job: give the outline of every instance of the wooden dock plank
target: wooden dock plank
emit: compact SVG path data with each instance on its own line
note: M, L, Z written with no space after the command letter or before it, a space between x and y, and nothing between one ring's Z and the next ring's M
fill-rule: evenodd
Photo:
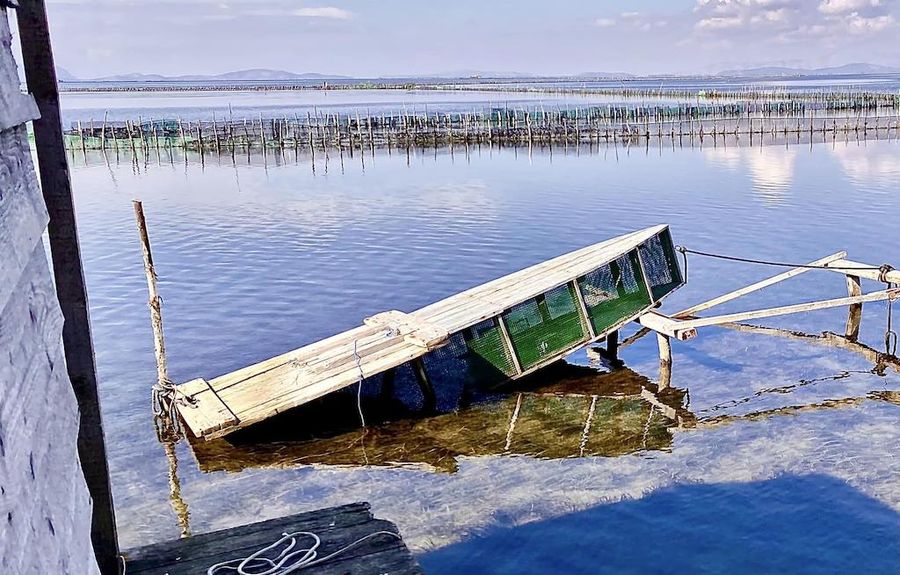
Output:
M221 562L244 557L276 541L286 532L312 532L319 536L322 542L318 550L319 557L325 556L365 536L381 531L400 533L392 523L374 518L367 503L357 503L348 505L305 513L144 547L124 552L128 574L166 573L173 575L205 573L210 566ZM422 573L402 540L385 534L370 539L309 571L321 574L355 573L361 575L391 573L400 575Z
M368 377L420 357L443 343L452 333L499 315L513 306L571 281L612 261L663 231L667 226L659 225L604 241L560 256L475 287L410 313L393 310L367 318L362 326L209 381L207 389L194 394L194 413L189 413L191 406L180 407L186 423L196 436L207 439L219 437L358 382L361 377Z

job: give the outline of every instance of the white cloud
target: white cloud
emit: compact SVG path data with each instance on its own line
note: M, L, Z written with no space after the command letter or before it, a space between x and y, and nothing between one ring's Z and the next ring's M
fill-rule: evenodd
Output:
M696 23L696 28L702 30L716 30L740 27L744 22L742 18L738 16L726 17L717 17L703 18Z
M291 14L295 16L311 18L319 18L345 20L352 18L352 13L346 10L340 8L329 6L324 7L310 7L300 8L292 11Z
M614 26L617 22L613 19L607 18L598 18L594 21L593 25L597 27L601 27L601 28Z
M877 8L882 6L882 0L823 0L818 8L820 12L827 14L841 14L851 12L856 12L871 8Z
M886 15L870 17L864 17L855 12L848 16L846 22L851 32L857 33L876 32L883 30L893 25L895 20L892 15Z

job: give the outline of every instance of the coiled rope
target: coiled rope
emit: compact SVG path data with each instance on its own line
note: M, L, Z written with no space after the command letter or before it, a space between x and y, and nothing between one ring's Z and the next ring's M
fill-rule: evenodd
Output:
M287 575L308 567L321 564L342 554L368 540L382 535L401 540L400 534L388 531L378 531L360 538L330 554L320 558L318 556L318 549L322 543L320 537L313 532L299 531L284 534L275 542L257 551L245 558L234 559L215 564L208 568L207 575L219 575L230 571L238 575ZM312 544L307 547L298 547L300 538L312 539ZM267 556L269 552L278 553L274 556Z

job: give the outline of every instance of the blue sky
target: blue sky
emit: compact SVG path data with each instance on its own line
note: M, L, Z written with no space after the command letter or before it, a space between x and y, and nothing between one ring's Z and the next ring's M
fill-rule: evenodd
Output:
M303 0L47 0L58 65L83 78L132 72L171 74L216 73L245 68L275 68L298 72L318 72L368 77L477 70L553 74L590 72L671 73L706 73L728 68L776 65L815 67L861 61L900 66L900 11L896 0L633 0L629 1L527 0Z

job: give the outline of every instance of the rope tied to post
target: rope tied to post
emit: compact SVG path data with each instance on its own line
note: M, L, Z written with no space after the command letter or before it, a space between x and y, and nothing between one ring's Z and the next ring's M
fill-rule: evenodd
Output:
M196 405L196 400L183 394L174 382L166 377L154 384L151 389L151 400L154 425L159 441L176 440L184 436L184 432L177 406L182 405Z

